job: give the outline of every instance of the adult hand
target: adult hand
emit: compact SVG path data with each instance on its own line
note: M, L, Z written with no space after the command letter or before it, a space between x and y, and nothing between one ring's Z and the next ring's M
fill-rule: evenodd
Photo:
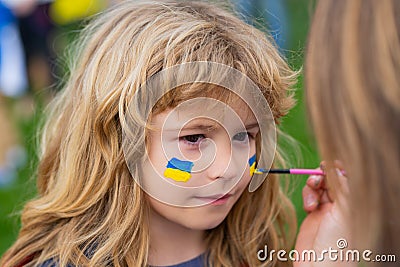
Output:
M336 162L335 165L337 171L332 173L330 179L337 179L339 188L336 188L334 195L328 185L326 175L313 175L308 178L306 184L303 189L303 198L304 208L308 213L300 228L295 247L299 254L299 260L294 262L294 267L345 266L355 266L355 263L350 263L345 260L340 260L340 252L343 248L343 242L349 242L349 236L347 227L344 216L344 209L346 206L346 196L348 193L347 178L342 174L340 162ZM333 250L339 251L336 254ZM320 166L324 166L323 162Z

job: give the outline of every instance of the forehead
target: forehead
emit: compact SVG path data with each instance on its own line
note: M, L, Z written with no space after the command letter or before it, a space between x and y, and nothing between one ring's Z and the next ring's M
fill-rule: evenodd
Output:
M252 126L253 127L257 125L257 120L249 108L242 102L231 103L230 105L227 104L218 100L207 98L195 98L183 102L174 108L170 108L156 115L152 116L150 123L154 129L159 129L175 131L179 129L201 129L205 131L210 131L217 128L222 127L229 131L238 131L236 130Z
M194 84L180 86L164 94L154 106L152 110L152 116L156 115L164 111L174 109L179 106L178 110L182 112L188 112L195 113L198 115L202 113L205 114L209 113L223 115L230 109L234 110L242 120L256 119L249 105L239 96L234 92L221 86L213 84L199 83L192 83Z

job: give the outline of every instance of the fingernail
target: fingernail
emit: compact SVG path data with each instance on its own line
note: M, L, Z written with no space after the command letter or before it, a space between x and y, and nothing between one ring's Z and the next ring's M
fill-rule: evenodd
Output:
M342 171L337 168L335 168L336 174L337 172L338 177L342 177L343 175Z
M319 183L320 185L321 179L319 176L315 176L314 181L314 186L317 187L318 187Z

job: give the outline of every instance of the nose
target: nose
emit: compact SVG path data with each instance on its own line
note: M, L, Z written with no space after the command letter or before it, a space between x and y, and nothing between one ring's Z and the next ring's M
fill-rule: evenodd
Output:
M206 170L208 178L211 180L220 179L218 178L232 179L238 176L238 168L234 162L232 153L232 149L231 144L229 140L224 140L216 143L216 153L215 158L212 164Z

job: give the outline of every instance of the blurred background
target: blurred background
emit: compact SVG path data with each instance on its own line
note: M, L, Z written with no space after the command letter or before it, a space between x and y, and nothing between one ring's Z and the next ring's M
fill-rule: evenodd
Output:
M118 2L118 0L0 0L0 256L15 241L20 226L19 215L25 202L36 195L35 174L37 162L37 147L39 139L39 130L43 119L44 109L58 91L60 82L65 74L65 51L83 26L83 22L93 15ZM270 32L274 38L281 52L287 59L292 68L298 70L302 68L305 42L312 12L311 0L231 0L247 22ZM299 103L282 122L281 128L298 142L298 147L286 142L281 144L289 158L291 167L315 168L320 165L314 142L305 114L305 105L303 101L303 77L301 76L296 86L296 97ZM300 224L306 214L302 209L301 190L307 177L291 176L291 198L295 204Z

